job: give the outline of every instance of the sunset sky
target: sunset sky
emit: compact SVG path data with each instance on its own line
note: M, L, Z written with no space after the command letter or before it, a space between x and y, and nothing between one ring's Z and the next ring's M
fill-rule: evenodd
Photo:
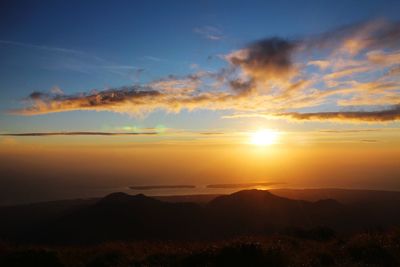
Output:
M400 190L400 1L82 1L1 1L0 9L0 204L78 197L98 196L134 185L197 185L196 194L217 192L204 189L206 184L228 184L266 182L277 183L276 187L332 187ZM151 194L168 194L162 190Z

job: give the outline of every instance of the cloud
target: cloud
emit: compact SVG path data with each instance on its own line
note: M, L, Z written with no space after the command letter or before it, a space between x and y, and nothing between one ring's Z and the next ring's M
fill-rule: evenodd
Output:
M34 55L40 55L35 63L35 67L39 66L48 69L60 69L83 73L87 74L95 72L96 73L104 73L127 77L130 78L139 68L135 66L116 64L105 59L87 52L68 48L43 45L39 45L8 40L0 40L0 44L4 47L13 47L27 50Z
M307 65L311 65L319 67L321 70L325 70L326 69L330 66L330 62L326 60L313 60L315 61L311 61L307 63Z
M370 67L368 66L359 66L355 67L351 67L334 72L328 73L330 74L325 75L325 80L336 80L344 77L348 77L353 75L355 74L368 72L370 69Z
M62 95L65 93L57 86L53 86L55 87L51 88L50 93L54 95Z
M133 126L124 126L115 128L115 131L72 131L50 132L36 132L4 133L0 133L0 137L4 137L3 139L14 137L30 137L53 136L126 136L157 135L162 135L166 134L171 135L179 135L184 134L189 135L212 136L222 135L226 132L216 131L209 131L205 132L197 131L190 131L183 129L177 129L167 128L163 126L152 127L140 128Z
M339 130L322 130L319 132L326 133L355 133L370 132L374 132L381 131L381 129L341 129Z
M157 109L161 109L171 112L178 112L182 109L192 110L201 108L214 110L229 109L239 109L246 108L247 101L243 95L233 90L224 90L204 91L199 89L200 84L203 84L202 79L207 79L215 75L204 72L198 72L198 73L179 78L172 76L165 79L154 81L144 86L136 85L99 91L94 90L88 93L82 93L70 95L60 95L49 92L34 91L24 100L32 105L28 106L30 107L9 111L13 114L24 115L34 115L79 110L110 111L124 113L129 113L138 115L150 112Z
M396 67L392 67L390 70L389 68L388 75L392 76L393 75L399 75L400 73L400 66L394 66Z
M222 135L226 133L222 132L201 132L198 134L203 135Z
M291 57L297 45L296 42L276 37L265 39L252 43L246 48L232 53L226 56L226 58L233 66L241 68L244 73L256 81L269 81L277 79L285 79L289 77L290 73L293 69L293 65Z
M81 131L79 132L40 132L18 133L6 133L0 134L0 136L4 136L23 137L27 137L32 136L36 137L45 136L79 136L83 135L94 136L98 135L99 136L110 136L131 135L156 135L159 133L155 131L139 132L85 132Z
M158 57L150 56L144 56L144 58L151 61L158 62L164 61L164 59Z
M350 120L372 122L382 122L389 121L400 120L400 104L395 106L387 109L372 111L360 111L326 112L302 113L295 112L276 114L276 116L280 116L287 117L297 120Z
M134 105L140 106L144 103L148 105L150 100L162 95L160 92L152 90L146 90L143 88L136 86L128 87L113 89L100 92L85 93L74 95L55 95L50 93L38 92L34 92L30 94L27 100L33 103L31 107L21 110L14 111L18 114L29 115L34 115L55 112L78 110L108 110L112 109L115 111L121 106L128 103Z
M394 22L383 19L378 19L376 20L370 20L343 26L318 35L306 37L302 39L303 49L311 51L328 49L334 49L336 54L344 53L348 55L355 55L361 52L365 52L384 47L391 49L397 49L399 45L398 41L400 38L400 22Z
M372 122L384 122L400 120L400 105L396 105L394 106L385 108L385 109L369 111L351 111L317 112L304 112L306 113L298 112L274 113L275 114L265 113L241 113L229 115L222 117L226 119L249 118L267 118L271 119L276 118L284 118L293 120L308 121L322 121L326 120L347 121Z
M85 110L108 111L141 115L157 110L164 110L168 112L178 112L183 109L229 110L233 113L224 118L253 117L279 118L303 120L337 120L378 122L399 120L398 109L400 102L400 80L398 75L400 54L400 23L394 22L375 20L345 26L317 35L293 39L274 37L262 39L220 57L226 61L226 66L216 71L207 71L197 68L195 73L180 77L173 75L139 85L84 92L77 94L62 94L54 90L50 92L36 91L25 99L27 105L23 108L11 111L15 114L33 115L76 110ZM311 113L304 111L312 107L318 112ZM197 29L197 33L206 33L204 29ZM378 105L382 110L375 111ZM325 111L328 105L331 111ZM211 32L216 29L206 28Z
M198 27L193 29L194 32L209 40L216 41L222 40L224 37L223 33L222 32L218 27L212 26L206 26L202 27Z
M229 84L232 89L240 94L244 94L251 93L254 89L255 86L253 80L250 80L244 81L240 79L235 79L237 80L231 80Z
M378 140L372 139L362 139L361 142L371 143L375 143L379 141Z
M0 44L16 46L35 49L44 50L48 51L65 53L69 54L82 55L86 55L88 54L82 51L71 49L66 48L56 47L41 45L37 45L19 42L7 40L0 40Z

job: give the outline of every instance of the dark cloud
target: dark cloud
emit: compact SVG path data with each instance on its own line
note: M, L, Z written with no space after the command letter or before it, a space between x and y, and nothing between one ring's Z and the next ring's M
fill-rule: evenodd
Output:
M29 99L33 99L34 100L48 98L49 96L49 94L41 92L35 91L33 92L29 95Z
M230 83L229 84L232 89L240 94L245 94L250 93L255 90L255 85L253 81L254 80L244 81L240 79L235 79L237 80L230 81Z
M278 116L288 117L297 120L351 120L371 122L380 122L400 120L400 104L395 106L387 109L372 111L352 111L330 112L301 113L295 112L276 114Z
M31 115L55 112L59 112L73 110L79 110L103 108L108 106L110 109L124 102L128 101L133 105L137 104L139 105L147 99L162 96L161 92L152 89L148 87L139 86L135 85L136 86L125 87L100 91L99 92L95 91L90 93L84 93L72 95L59 95L40 92L34 92L30 94L29 99L33 101L33 106L21 110L17 110L12 113L27 115Z
M221 132L201 132L198 134L205 135L221 135L225 133Z
M381 27L377 29L371 34L367 40L371 43L368 45L372 48L389 47L394 47L396 48L400 46L400 22L393 22L381 21L382 27Z
M253 43L244 49L232 54L228 56L229 61L235 66L242 68L246 72L255 79L270 79L276 77L286 76L292 68L292 59L291 61L292 54L297 45L297 42L275 37L261 40Z
M159 134L156 132L151 131L147 132L40 132L20 133L10 133L0 134L0 136L13 136L17 137L32 136L67 136L84 135L95 136L93 135L104 136L125 135L154 135Z

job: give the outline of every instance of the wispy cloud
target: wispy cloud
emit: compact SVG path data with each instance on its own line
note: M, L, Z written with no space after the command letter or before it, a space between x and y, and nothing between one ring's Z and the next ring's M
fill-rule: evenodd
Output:
M88 55L88 54L82 51L72 49L57 47L48 46L42 45L38 45L20 42L13 41L7 40L0 40L0 44L10 45L14 46L18 46L28 48L43 50L51 51L55 52L59 52L63 53L79 55Z
M319 132L326 133L355 133L372 132L377 132L383 130L381 129L346 129L334 130L330 129L332 130L322 130Z
M378 140L372 139L365 139L361 140L361 142L370 143L374 143L378 142Z
M52 136L116 136L126 136L157 135L176 135L199 136L197 137L206 136L217 136L225 134L225 132L217 131L210 131L206 132L198 131L194 131L182 129L175 129L163 127L147 127L143 128L135 127L126 126L122 127L118 127L113 131L65 131L43 132L28 132L8 133L6 132L0 133L0 136L9 137L29 137Z
M400 23L380 20L375 20L342 27L322 34L295 39L272 37L251 43L245 47L222 56L227 66L214 72L198 70L192 74L181 77L171 75L165 78L144 84L98 91L84 92L73 95L59 95L43 92L34 92L27 98L29 105L25 108L12 111L17 114L33 115L76 110L87 110L108 111L138 114L146 113L161 109L170 112L178 112L183 109L231 110L233 114L224 117L228 118L249 117L269 117L297 120L331 120L381 122L399 120L400 88L400 78L398 73L400 53ZM319 111L311 113L303 111L311 107Z
M221 29L217 27L213 26L205 26L201 27L197 27L193 29L194 32L209 40L218 41L223 39L224 37L224 36Z
M39 132L17 133L6 133L0 134L0 136L7 136L22 137L27 136L25 137L32 136L80 136L84 135L91 136L124 136L135 135L133 136L140 135L156 135L159 133L154 131L142 132L87 132L81 131L79 132Z
M84 51L66 48L43 45L39 45L8 40L0 40L0 45L11 46L39 51L50 52L58 56L55 58L60 58L63 60L54 60L55 62L50 61L46 63L48 68L63 69L84 73L103 72L125 76L135 76L131 74L141 69L135 66L129 65L116 64L105 59Z
M164 61L164 59L158 57L152 56L144 56L145 59L152 61L159 62Z

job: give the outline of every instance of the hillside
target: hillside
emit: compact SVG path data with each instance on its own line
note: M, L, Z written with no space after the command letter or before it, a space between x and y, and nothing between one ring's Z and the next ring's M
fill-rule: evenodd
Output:
M57 205L48 210L39 221L36 211L44 210L49 204L38 204L30 206L30 212L26 212L27 208L15 207L1 208L8 210L8 223L2 222L1 233L2 239L44 243L95 243L107 241L158 240L213 240L245 235L260 235L286 231L290 229L311 229L317 227L325 227L341 233L347 233L360 231L371 228L397 226L400 221L400 214L399 209L395 203L387 203L387 210L392 210L391 216L380 216L382 211L350 204L344 204L332 199L312 201L285 198L262 190L244 190L228 195L218 196L205 205L187 202L167 202L140 194L136 195L130 195L123 193L114 193L95 201L70 202L75 204L67 208L63 206L57 209Z

